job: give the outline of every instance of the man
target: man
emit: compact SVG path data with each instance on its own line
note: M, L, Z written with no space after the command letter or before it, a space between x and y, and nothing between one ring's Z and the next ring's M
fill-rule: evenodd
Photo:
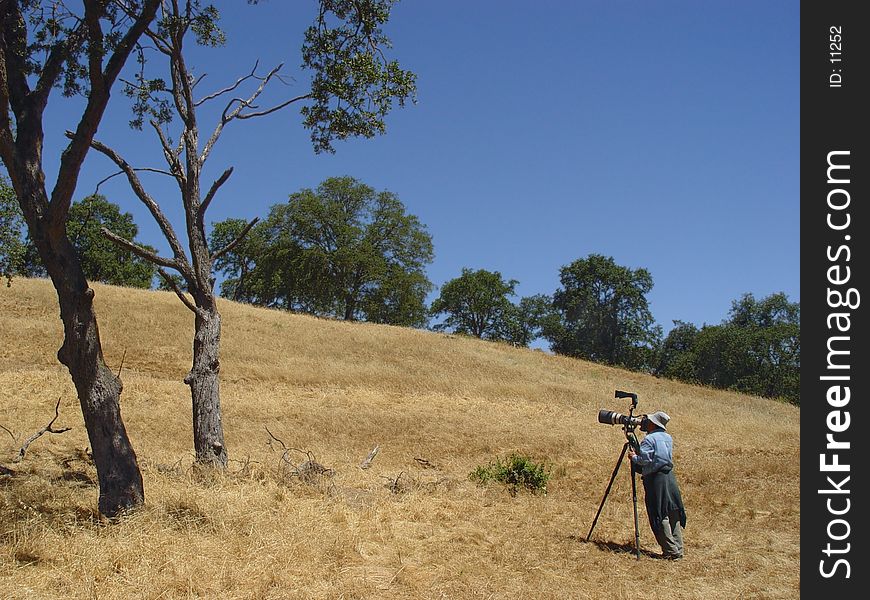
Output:
M634 468L641 473L645 492L645 503L651 528L662 550L662 557L666 559L681 559L683 554L682 528L686 526L686 514L677 482L673 470L673 440L666 430L666 426L670 418L664 411L658 411L644 417L640 427L646 434L639 446L639 453L629 448L629 456Z

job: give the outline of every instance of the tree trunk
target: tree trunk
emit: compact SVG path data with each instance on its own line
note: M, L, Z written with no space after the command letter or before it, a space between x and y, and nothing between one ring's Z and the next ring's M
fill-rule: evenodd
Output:
M343 317L345 321L354 321L354 315L356 302L354 297L349 295L345 299L345 308Z
M58 360L67 367L76 388L98 476L99 486L99 512L106 516L113 517L144 502L143 482L135 455L120 414L121 380L105 365L93 302L94 292L88 285L75 250L62 228L47 228L38 223L30 223L30 230L45 266L57 292L65 335L63 344L58 353Z
M197 463L222 468L227 466L228 454L225 446L221 415L219 373L219 354L221 327L221 319L216 307L215 301L212 297L209 302L203 302L207 307L200 306L195 318L195 331L193 351L193 367L184 380L191 387L194 443Z

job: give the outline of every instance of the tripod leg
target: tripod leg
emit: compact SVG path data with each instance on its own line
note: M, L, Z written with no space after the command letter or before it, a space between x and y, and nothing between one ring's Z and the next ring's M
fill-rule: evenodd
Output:
M609 482L605 491L596 515L588 534L586 540L588 542L602 510L605 502L621 465L629 444L626 442L623 447L616 464Z
M640 560L639 535L638 513L635 471L632 468L631 473L631 484L633 501L634 517L635 547L635 551L637 560Z

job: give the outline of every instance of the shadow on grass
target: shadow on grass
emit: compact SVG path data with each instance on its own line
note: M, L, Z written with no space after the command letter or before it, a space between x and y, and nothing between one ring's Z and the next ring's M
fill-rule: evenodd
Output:
M7 469L0 477L0 541L7 542L16 536L20 526L26 528L38 525L60 530L81 527L101 526L103 521L96 507L97 485L92 473L68 465L75 457L61 456L48 452L31 454L14 469ZM27 557L25 553L19 562L29 564L37 561Z
M572 535L568 538L573 541L577 541L581 543L594 545L600 550L613 553L627 553L635 556L635 545L632 543L619 543L607 541L595 540L591 540L587 541L585 537L576 535ZM643 556L656 559L661 558L661 554L641 548L639 553Z

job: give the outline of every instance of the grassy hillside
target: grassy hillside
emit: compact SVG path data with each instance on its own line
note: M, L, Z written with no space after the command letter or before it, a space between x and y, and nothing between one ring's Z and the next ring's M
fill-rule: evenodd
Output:
M331 321L223 302L222 394L231 472L224 476L203 475L193 469L189 391L182 381L191 360L192 316L172 294L96 286L96 306L108 365L123 372L122 413L143 470L147 505L118 524L103 523L96 511L95 471L87 456L87 438L69 374L54 358L63 338L54 291L46 281L18 279L0 290L0 423L19 437L0 430L0 463L17 471L0 479L0 596L22 598L433 598L795 598L799 596L799 408L772 401L681 384L534 351L411 329ZM670 414L678 476L688 512L685 560L674 562L652 558L660 551L647 524L640 490L642 559L634 560L629 470L624 464L589 543L584 541L624 440L621 429L596 423L598 408L627 412L627 401L612 398L615 388L638 392L641 412L663 409ZM516 450L553 466L548 495L510 494L499 486L480 487L467 478L473 468ZM333 474L305 484L281 469L279 445L268 436L266 428L290 447L307 451ZM57 399L62 398L60 425L73 428L64 434L39 437L20 464L12 462L24 438L49 422ZM367 471L358 466L376 444L381 450ZM289 456L297 465L307 457L293 450Z

